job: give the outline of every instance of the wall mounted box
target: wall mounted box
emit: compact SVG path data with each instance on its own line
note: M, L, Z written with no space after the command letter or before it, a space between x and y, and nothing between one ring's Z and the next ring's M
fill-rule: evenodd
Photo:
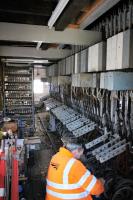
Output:
M74 58L76 57L73 56L69 56L71 57L67 57L66 60L66 75L69 75L73 73L74 67Z
M100 73L93 73L93 78L92 87L95 88L100 88Z
M92 87L93 81L93 74L81 73L77 74L73 74L72 77L72 86L77 87Z
M81 51L81 59L80 72L87 72L88 58L88 49L84 49L86 50Z
M89 46L88 61L88 72L103 71L105 70L106 64L106 44L105 42L101 42L99 43L98 43L90 47Z
M65 59L58 62L58 75L65 75L66 73L66 60Z
M62 62L60 60L58 63L58 75L62 75L61 74Z
M66 60L64 58L62 61L62 75L66 75Z
M75 56L73 54L71 57L71 65L70 70L72 75L74 72L75 60Z
M69 76L58 76L58 85L67 85L71 84L72 80L73 79Z
M105 88L105 73L100 73L100 88L103 89Z
M125 68L133 68L133 30L128 30L124 32L123 35L123 51L122 58L123 58L122 62L122 66L123 70Z
M123 69L129 68L133 68L133 30L127 30L125 31L120 33L108 39L107 40L107 55L106 70Z
M133 72L122 72L114 71L116 72L111 72L101 73L100 78L100 88L103 89L107 89L112 91L113 90L132 90L133 88Z
M66 75L72 74L71 73L71 57L67 57L66 60Z

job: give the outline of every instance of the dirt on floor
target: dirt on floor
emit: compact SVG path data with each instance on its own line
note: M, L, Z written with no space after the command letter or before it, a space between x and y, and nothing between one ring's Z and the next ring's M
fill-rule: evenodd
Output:
M41 140L41 142L40 149L35 151L34 152L34 162L33 166L29 166L28 169L28 179L26 185L26 192L25 190L26 196L26 200L43 200L45 199L45 195L46 177L47 173L49 164L52 157L58 150L61 145L61 142L59 137L57 133L56 132L54 133L47 132L48 120L47 113L43 112L45 113L40 113L36 114L36 131L34 136L39 136ZM53 149L53 145L54 143L54 147ZM55 142L56 140L56 144Z

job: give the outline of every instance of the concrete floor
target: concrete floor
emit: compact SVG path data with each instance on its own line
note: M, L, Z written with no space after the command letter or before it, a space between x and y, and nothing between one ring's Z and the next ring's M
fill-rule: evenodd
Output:
M34 158L35 164L31 167L29 168L28 173L28 179L26 187L26 200L44 200L45 198L45 181L49 164L50 161L53 154L55 154L55 151L54 151L48 136L42 127L40 123L40 121L37 116L39 116L45 127L46 126L47 126L46 116L45 113L41 113L36 115L36 131L35 136L39 136L41 140L40 150L35 151ZM57 152L61 144L59 138L56 133L49 133L50 135L51 140L52 140L54 144L56 140L55 148Z

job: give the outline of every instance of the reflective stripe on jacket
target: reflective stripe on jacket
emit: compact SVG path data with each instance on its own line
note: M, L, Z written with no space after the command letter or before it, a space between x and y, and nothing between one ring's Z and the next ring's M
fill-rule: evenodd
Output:
M103 186L99 180L97 180L95 176L93 176L79 160L76 160L71 152L64 148L60 148L60 151L55 155L53 157L50 163L50 165L48 171L47 179L46 198L45 200L59 200L63 199L68 200L66 199L73 200L92 200L91 195L100 195L103 191L104 190Z

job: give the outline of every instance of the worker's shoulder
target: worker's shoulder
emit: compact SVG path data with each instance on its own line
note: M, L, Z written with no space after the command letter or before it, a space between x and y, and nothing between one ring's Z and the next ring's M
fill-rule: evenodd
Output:
M75 177L76 175L76 178L80 178L82 175L86 173L87 169L86 168L81 161L76 159L74 163L71 168L70 172L70 176L71 175Z
M58 152L52 156L52 159L56 158L58 156Z
M78 169L84 168L85 169L86 168L83 163L79 160L75 159L75 167L80 168Z
M57 152L57 153L53 155L51 160L57 160L61 157L60 152Z

